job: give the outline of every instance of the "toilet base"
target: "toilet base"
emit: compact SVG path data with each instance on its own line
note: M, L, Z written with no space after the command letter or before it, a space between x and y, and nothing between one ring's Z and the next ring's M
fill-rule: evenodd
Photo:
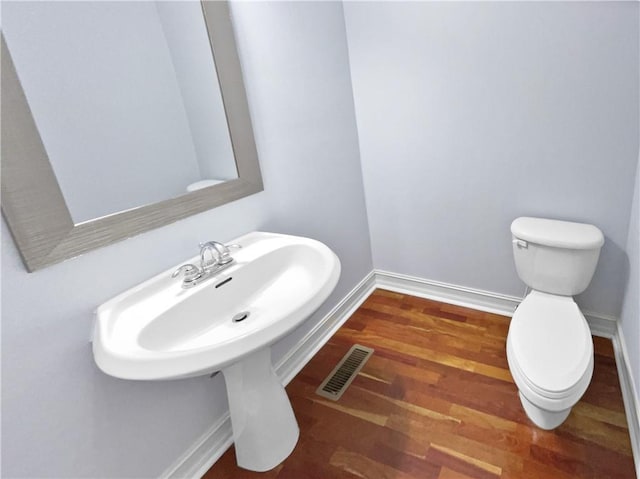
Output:
M537 426L542 429L549 430L554 429L562 424L566 419L571 411L571 407L560 411L550 411L542 409L531 402L519 391L519 396L524 409L530 420Z

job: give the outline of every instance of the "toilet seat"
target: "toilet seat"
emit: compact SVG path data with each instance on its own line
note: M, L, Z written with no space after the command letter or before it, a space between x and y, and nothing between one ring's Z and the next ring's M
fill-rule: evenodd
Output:
M593 345L589 327L573 298L532 291L519 306L511 321L507 342L507 350L509 365L515 381L522 393L533 403L554 410L564 407L568 404L577 402L587 388L593 372Z

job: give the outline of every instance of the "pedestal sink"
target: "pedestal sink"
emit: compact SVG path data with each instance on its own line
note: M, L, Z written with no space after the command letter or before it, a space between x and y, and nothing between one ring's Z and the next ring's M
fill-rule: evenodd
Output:
M238 465L250 470L265 471L275 467L291 453L298 439L299 429L285 390L273 369L270 356L272 344L302 323L324 302L336 285L340 272L340 261L326 245L312 239L269 233L253 232L232 241L242 247L233 253L234 264L191 289L184 289L180 280L171 278L173 268L123 293L100 306L97 311L93 348L95 361L103 372L119 378L137 380L164 380L204 375L221 370L226 383Z

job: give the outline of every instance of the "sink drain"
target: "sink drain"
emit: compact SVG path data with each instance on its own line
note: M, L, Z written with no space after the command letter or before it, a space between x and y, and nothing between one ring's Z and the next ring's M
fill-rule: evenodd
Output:
M233 316L232 321L235 322L240 322L246 319L250 314L250 312L248 311L242 311L244 312L237 313L237 314Z

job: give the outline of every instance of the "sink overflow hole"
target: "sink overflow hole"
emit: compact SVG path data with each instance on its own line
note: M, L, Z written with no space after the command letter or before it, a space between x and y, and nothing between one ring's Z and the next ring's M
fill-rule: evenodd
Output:
M248 311L242 311L244 312L237 313L237 314L233 316L232 321L235 322L240 322L246 319L250 314L250 312Z
M232 280L234 278L230 277L216 285L215 286L216 289L226 284Z

